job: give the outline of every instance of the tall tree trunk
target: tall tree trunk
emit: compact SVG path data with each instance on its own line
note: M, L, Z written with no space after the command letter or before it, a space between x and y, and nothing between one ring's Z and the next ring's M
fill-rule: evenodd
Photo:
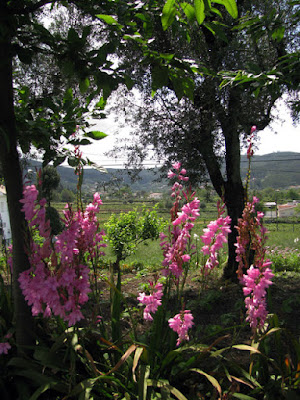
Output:
M238 133L233 120L226 117L225 122L222 126L223 133L225 138L225 159L227 179L223 178L213 146L213 139L210 130L201 132L201 138L202 148L206 150L202 154L212 183L214 188L220 197L225 201L228 214L231 219L231 232L228 236L228 261L224 268L223 277L237 282L237 275L236 273L238 265L236 261L236 245L237 231L236 227L239 219L242 215L244 204L244 190L241 178L240 167L240 142Z
M16 327L16 341L19 351L23 351L25 347L33 344L33 320L30 309L27 304L21 291L18 280L19 274L30 267L28 259L25 250L26 224L20 201L23 189L22 176L19 157L17 149L17 134L16 130L13 97L12 58L11 38L9 33L11 26L8 15L5 21L5 8L0 7L2 29L0 35L0 157L6 189L13 245L13 290L14 312L14 320Z
M241 177L241 173L240 164L241 160L240 151L240 139L238 129L238 125L236 116L239 111L240 103L240 89L232 89L230 93L227 114L223 113L220 116L223 134L225 139L225 160L227 180L225 186L225 194L224 192L225 201L228 213L231 219L231 232L228 236L228 261L224 268L223 277L237 282L237 275L236 273L238 266L236 259L236 243L238 233L236 227L244 209L244 189Z

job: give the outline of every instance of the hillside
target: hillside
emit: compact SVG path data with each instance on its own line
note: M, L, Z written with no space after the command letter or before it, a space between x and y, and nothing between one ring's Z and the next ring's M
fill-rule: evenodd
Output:
M300 153L292 152L277 152L259 156L254 156L251 163L251 188L264 189L262 188L272 187L276 189L284 189L293 186L300 186ZM104 187L114 180L118 180L120 186L129 185L133 191L160 192L166 191L167 187L167 180L158 180L159 174L157 169L146 169L140 172L138 179L132 182L131 177L133 172L129 170L108 168L106 173L102 173L94 169L86 168L84 171L84 189L88 190L92 190L100 186ZM71 189L75 189L77 182L77 177L71 167L59 166L58 171L61 177L61 182L63 186ZM248 168L248 160L244 154L241 158L242 176L245 180ZM41 163L36 161L30 161L24 170L37 168L41 168Z
M254 156L251 162L251 187L253 188L262 189L267 187L271 187L275 189L284 189L293 186L300 186L300 153L292 152L278 152L259 156ZM241 159L242 176L245 178L248 170L248 161L245 155Z

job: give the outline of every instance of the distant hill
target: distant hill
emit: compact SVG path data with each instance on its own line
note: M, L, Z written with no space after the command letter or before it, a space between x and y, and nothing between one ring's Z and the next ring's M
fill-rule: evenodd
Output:
M300 153L292 152L278 152L259 156L254 156L251 162L251 188L263 189L269 187L284 189L293 186L300 186ZM114 178L121 179L121 185L129 185L133 191L160 192L166 191L168 187L168 183L166 179L158 181L159 176L158 169L146 169L140 172L138 180L131 182L132 171L129 170L108 168L106 173L102 173L94 169L86 168L84 171L84 182L83 187L87 190L94 190L97 185L104 185ZM58 171L61 177L62 186L72 189L76 189L77 179L73 169L69 167L59 166ZM241 168L243 180L246 178L248 167L248 161L246 155L241 156ZM30 160L26 168L27 169L41 168L41 163L36 161Z
M251 188L263 189L264 188L269 187L281 189L287 188L291 186L300 186L300 153L292 152L277 152L260 156L254 156L251 162ZM241 159L241 170L243 178L245 178L248 170L248 161L245 154Z
M111 168L107 168L107 173L104 173L92 168L85 168L84 171L83 188L89 190L94 190L97 185L103 186L114 179L120 180L120 186L128 185L133 191L160 192L166 191L168 187L167 179L159 179L159 169L145 169L140 172L137 177L133 177L133 171L123 169ZM58 166L57 170L61 178L61 182L64 187L71 189L75 189L77 184L77 177L74 172L73 168L66 166ZM41 168L41 162L33 160L29 160L25 168L24 167L25 173L30 169L37 169Z

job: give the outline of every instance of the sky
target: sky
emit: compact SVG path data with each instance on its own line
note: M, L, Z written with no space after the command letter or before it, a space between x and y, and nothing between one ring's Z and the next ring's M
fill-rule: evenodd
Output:
M271 125L258 133L257 151L255 149L255 155L260 155L285 151L300 152L300 125L294 126L288 110L284 104L281 101L273 112L275 118ZM105 153L113 148L115 143L118 142L120 137L129 138L130 136L130 129L128 128L118 130L117 124L112 116L106 119L98 121L92 129L102 131L108 134L107 137L88 146L82 146L82 150L84 155L97 164L106 167L122 167L123 159L114 160L105 156ZM154 166L153 161L149 161L147 166ZM246 153L245 149L242 153Z

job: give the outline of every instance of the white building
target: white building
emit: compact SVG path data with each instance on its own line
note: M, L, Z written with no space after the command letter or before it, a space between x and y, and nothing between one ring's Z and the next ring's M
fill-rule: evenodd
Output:
M150 193L148 197L149 199L158 200L162 199L163 197L163 193Z
M8 209L7 200L6 190L4 186L0 185L0 240L4 235L4 238L8 244L11 240L11 231L9 215Z
M277 206L278 210L278 217L287 217L294 216L295 214L295 210L297 206L297 203L295 202L296 203L292 202L294 203L290 203L279 205Z

